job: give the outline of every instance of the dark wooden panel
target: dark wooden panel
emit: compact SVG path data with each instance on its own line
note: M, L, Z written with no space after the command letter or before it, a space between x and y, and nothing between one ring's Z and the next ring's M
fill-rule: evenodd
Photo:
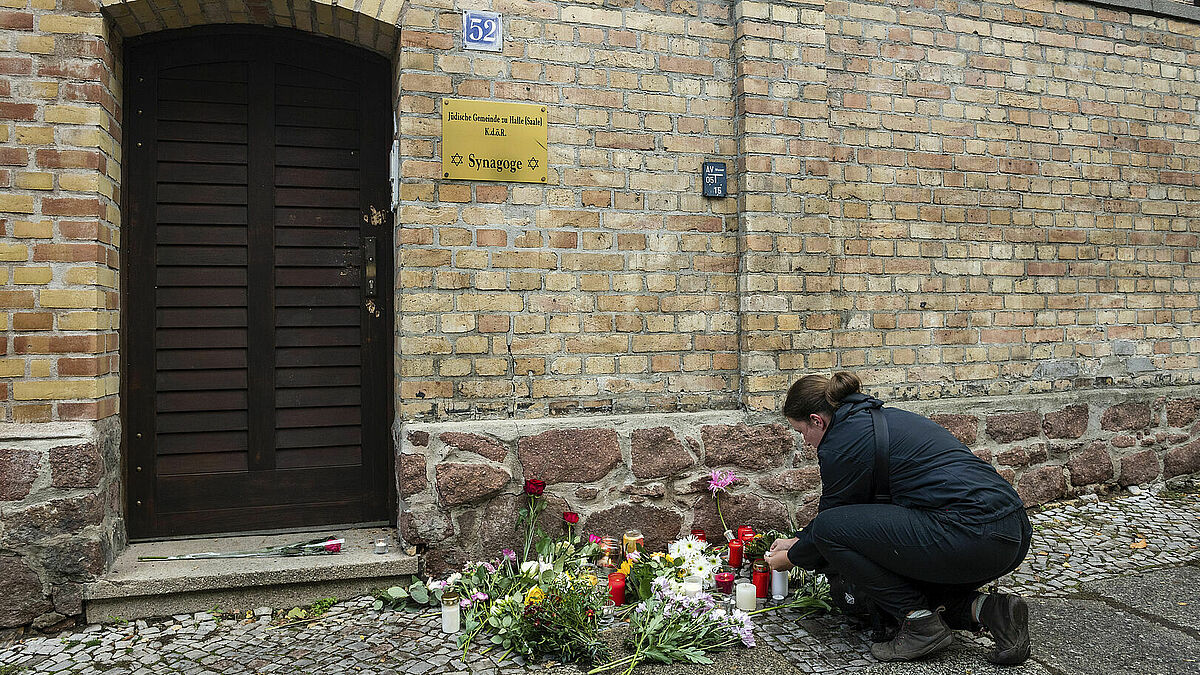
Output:
M324 466L356 466L362 464L362 451L360 446L344 446L342 447L303 448L280 449L277 454L277 467L282 468Z
M357 247L360 242L360 231L356 228L306 228L276 227L276 246L288 246L297 247L308 246Z
M246 270L242 267L161 267L156 270L155 283L160 286L224 287L235 286L245 286L247 281Z
M336 267L343 268L358 267L361 259L360 248L310 248L278 247L275 251L275 264L279 267Z
M311 69L294 67L286 64L281 64L276 67L275 74L276 83L280 88L289 87L287 88L315 87L320 89L333 90L339 97L344 97L348 94L355 95L361 94L357 81L325 72L318 72Z
M276 188L276 205L280 207L311 207L359 209L359 194L358 189Z
M158 96L160 104L167 101L180 102L245 103L247 99L247 85L243 82L190 80L167 78L160 78L158 88Z
M245 144L248 139L248 130L246 124L232 123L219 123L164 121L158 125L160 139L172 141L212 141L224 143Z
M276 289L276 307L337 306L358 306L360 292L359 288L302 288L288 287Z
M189 370L161 371L156 374L156 387L158 392L200 390L241 389L247 388L247 374L245 369L225 369L223 370Z
M275 223L280 226L295 227L317 227L321 228L356 227L361 226L361 211L353 209L283 208L276 208L275 213Z
M177 349L202 347L213 348L230 348L245 347L247 343L247 334L245 329L210 329L204 330L186 329L161 329L156 332L154 347L166 349Z
M281 348L306 346L321 347L335 347L350 344L360 344L361 332L358 327L349 328L343 327L323 327L301 328L288 327L277 329L276 334L276 345Z
M346 308L333 308L329 307L309 308L276 308L276 326L283 327L322 326L355 327L360 326L361 316L361 309L357 306Z
M248 221L247 209L243 206L215 205L203 205L159 204L158 209L158 220L159 224L168 223L206 225L229 224L245 225Z
M198 293L202 293L209 307L247 307L247 294L245 288L227 287L200 288L194 287L171 287L169 288L160 288L158 292L158 304L160 308L183 307L193 307Z
M277 411L276 423L278 429L293 428L357 425L362 422L361 407L354 405L341 407L281 409ZM349 384L358 385L357 381ZM330 384L339 384L335 382Z
M357 139L357 130L348 130L302 127L285 127L281 126L276 128L276 142L282 146L299 146L329 148L342 148L347 147L347 140Z
M157 440L158 455L178 454L205 453L215 451L226 451L243 452L248 450L247 431L211 431L207 432L183 433L178 434L166 433L159 433Z
M247 106L235 104L180 102L161 102L158 109L160 120L189 121L196 122L245 123L247 119Z
M295 408L357 405L360 400L360 387L313 387L315 388L276 389L276 406L283 408Z
M215 452L211 453L195 453L184 455L166 455L157 458L158 472L159 476L186 475L193 475L199 473L211 473L247 470L247 454L243 452Z
M246 308L228 307L211 307L199 308L193 307L186 309L160 309L156 311L157 326L161 328L176 328L187 327L194 328L217 327L238 327L245 326L247 322L247 312Z
M310 501L306 503L256 507L241 506L222 509L193 510L162 513L156 517L154 527L161 531L169 530L173 536L180 536L221 532L245 532L291 528L313 528L320 525L386 523L376 515L373 521L360 496L354 499ZM157 489L164 490L169 488L160 482ZM207 500L207 504L219 504L214 500ZM225 474L211 474L218 477Z
M248 161L248 146L243 144L203 142L161 141L158 144L158 157L159 161L234 164L242 164Z
M171 434L187 432L231 431L244 431L247 427L248 412L244 411L229 411L213 412L205 411L193 413L180 413L160 414L157 419L157 430L159 434Z
M328 348L282 348L276 350L276 362L278 367L333 366L344 366L359 365L361 361L361 354L359 349L346 347L332 347Z
M300 429L280 429L276 430L277 448L308 448L325 447L335 445L359 445L361 441L361 428L357 426L346 426L342 427L319 427Z
M231 391L189 392L175 392L159 393L156 397L156 411L161 412L203 411L216 410L245 410L247 403L247 396L245 391Z
M280 187L299 187L358 188L360 184L360 176L357 167L350 169L319 169L303 167L277 167L276 174L276 185Z
M227 61L225 62L209 62L194 64L178 65L162 68L159 74L159 80L165 80L176 79L203 82L233 83L246 82L248 70L246 63L238 61Z
M357 111L359 103L345 95L345 90L330 89L313 86L297 86L285 84L279 84L276 88L276 104L303 107L325 108ZM351 147L356 146L360 138L356 135L346 139L341 145L345 147Z
M247 364L246 349L180 349L178 350L161 350L156 353L156 364L159 370L200 370L245 368Z
M246 185L248 178L247 167L243 165L227 164L223 165L158 162L157 166L158 180L164 182L183 182L237 185L242 186Z
M297 269L286 268L276 270L275 281L277 287L351 287L358 288L361 281L357 272L352 273L348 270L333 268Z
M200 265L223 265L245 267L247 260L247 253L245 247L210 247L175 245L157 246L157 262L161 265L179 266Z
M214 244L225 246L230 245L245 245L247 237L246 228L242 226L165 225L158 226L157 239L159 244L209 245Z
M361 479L356 468L337 468L324 467L317 468L218 474L187 477L160 478L158 495L162 512L195 509L196 504L235 505L242 507L271 506L289 504L302 505L318 500L359 497L361 492Z
M358 165L359 159L356 154L344 149L314 148L302 148L282 146L277 149L277 163L282 166L295 166L340 169L354 168Z
M157 198L160 204L165 203L219 205L235 205L246 206L248 197L246 186L228 186L200 185L189 183L159 183L157 191Z

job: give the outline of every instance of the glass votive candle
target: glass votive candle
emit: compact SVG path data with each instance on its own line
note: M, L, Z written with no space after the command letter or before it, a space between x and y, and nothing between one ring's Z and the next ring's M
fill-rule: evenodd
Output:
M615 572L608 575L608 581L610 600L617 606L625 604L626 575L618 572Z
M616 566L620 559L620 548L616 539L612 537L603 537L600 542L599 547L601 556L597 563L599 567L603 568Z
M624 533L622 540L622 552L626 557L630 553L635 552L644 547L644 535L638 530L632 529Z
M706 537L705 530L696 528L691 530L691 536L702 542L706 542Z
M755 609L757 601L756 596L756 588L753 583L747 582L739 582L736 587L736 605L737 609L745 611L750 611Z
M689 597L695 596L703 589L703 578L696 576L689 576L684 579L682 586L685 595Z
M442 632L449 634L457 633L460 629L460 599L458 595L453 593L445 593L441 599L441 624Z
M734 539L728 543L728 557L727 561L729 566L735 569L742 567L744 544L741 540Z
M731 594L734 592L733 588L735 577L733 570L727 567L721 567L714 575L714 583L716 588L720 593Z
M380 538L375 541L374 546L374 550L375 554L387 554L389 551L389 547L386 539Z
M615 620L616 614L616 604L613 600L609 599L605 603L601 611L600 617L597 625L603 630L612 626Z
M770 579L770 569L765 561L759 560L754 563L752 567L752 583L756 590L756 594L758 598L767 598L768 594Z

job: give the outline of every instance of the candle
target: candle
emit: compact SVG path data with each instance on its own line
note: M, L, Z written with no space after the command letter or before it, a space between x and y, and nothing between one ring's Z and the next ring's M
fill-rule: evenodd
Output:
M608 579L610 598L615 605L625 605L625 596L626 576L618 572L609 574Z
M683 590L685 595L689 597L696 596L701 591L703 583L702 578L692 576L684 579L683 584Z
M768 565L763 561L757 561L753 564L752 571L752 581L756 591L756 597L761 598L768 598L768 588L770 576L770 571Z
M627 557L629 553L635 552L644 547L644 537L639 530L629 530L622 536L622 548L623 552Z
M732 594L735 575L731 570L720 570L714 576L715 586L721 593Z
M729 567L738 568L742 565L743 557L743 551L744 545L742 541L736 539L729 542L728 547L729 548L728 561Z
M386 539L380 538L375 541L374 548L374 552L377 554L387 554L389 550L389 547Z
M459 596L452 593L447 593L441 597L441 621L442 631L449 634L456 633L460 630L460 613Z
M787 596L789 580L787 571L773 570L771 573L771 582L772 596L774 600L782 600Z
M599 545L601 557L597 563L600 568L615 567L618 562L620 549L617 540L612 537L603 537Z
M706 535L704 529L691 529L691 535L695 538L702 542L706 542Z
M754 610L756 606L756 589L753 583L747 582L739 582L736 588L736 605L739 610L747 611Z
M754 532L753 528L749 526L741 526L738 528L737 537L738 539L744 542L748 540L753 538Z

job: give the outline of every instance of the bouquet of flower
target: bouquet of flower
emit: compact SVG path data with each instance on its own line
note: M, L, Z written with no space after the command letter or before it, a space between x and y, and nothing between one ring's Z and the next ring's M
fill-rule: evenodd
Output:
M614 661L589 671L589 675L625 666L625 674L630 673L640 662L648 660L668 664L679 662L702 664L713 663L706 654L723 650L739 644L754 647L753 626L748 615L738 610L730 612L717 608L711 596L703 591L691 597L674 592L667 580L661 579L654 582L651 596L635 607L630 624L630 634L625 644L634 650L633 655Z
M704 580L705 586L710 587L714 584L713 575L720 563L720 557L709 550L706 543L692 537L687 537L671 543L668 548L669 554L674 558L681 561L680 566L683 571L683 576L696 576Z
M657 552L649 554L641 552L629 555L618 570L626 576L626 592L628 601L643 600L651 597L653 581L660 578L676 583L682 580L686 574L681 561L668 554Z
M591 664L608 657L607 647L598 637L598 619L608 595L605 587L596 584L595 577L572 576L566 573L555 573L541 585L532 587L527 593L510 595L494 603L486 621L493 634L490 639L492 643L506 649L505 655L514 651L531 660L549 654L558 656L562 661Z
M344 543L343 539L332 537L326 537L307 541L284 545L250 550L223 552L202 552L168 556L139 556L138 561L166 561L235 558L286 557L340 553Z
M755 534L752 540L745 545L744 553L751 559L762 558L776 540L780 538L785 538L787 535L776 530L770 530L763 533Z

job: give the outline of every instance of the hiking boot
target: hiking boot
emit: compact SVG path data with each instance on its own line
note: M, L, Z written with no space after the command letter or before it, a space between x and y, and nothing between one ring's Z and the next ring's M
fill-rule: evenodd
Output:
M929 616L918 618L905 618L898 634L890 641L871 644L871 652L879 661L909 661L921 658L945 648L953 642L953 634L939 615L943 608L939 608Z
M1017 595L994 593L986 597L980 609L980 621L991 634L996 644L996 650L988 655L988 660L998 665L1015 665L1023 663L1030 655L1030 640L1028 628L1028 607L1024 599Z

